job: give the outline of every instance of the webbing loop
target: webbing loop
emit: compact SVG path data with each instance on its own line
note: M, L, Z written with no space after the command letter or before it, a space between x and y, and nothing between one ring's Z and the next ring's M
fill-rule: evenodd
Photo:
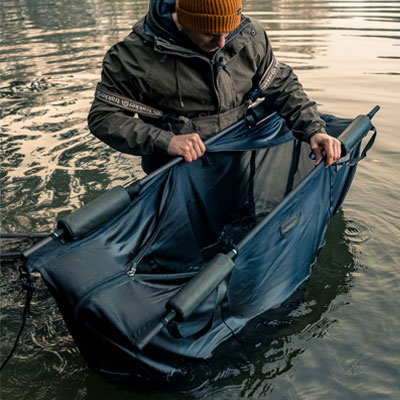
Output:
M377 133L377 131L375 127L370 128L374 132L373 134L366 145L365 146L360 155L360 156L349 159L344 158L344 160L343 161L339 161L338 160L337 165L344 165L353 166L357 164L357 163L365 158L369 149L373 146Z

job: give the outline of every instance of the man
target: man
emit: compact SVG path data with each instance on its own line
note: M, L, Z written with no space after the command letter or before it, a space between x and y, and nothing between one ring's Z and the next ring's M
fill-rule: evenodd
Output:
M119 151L142 156L142 165L145 172L150 172L168 161L169 157L182 156L186 162L194 161L205 153L204 140L244 116L251 102L257 97L264 97L269 107L283 117L295 136L309 143L318 165L322 159L322 152L326 152L326 166L333 164L340 156L340 141L326 134L324 121L319 116L315 103L309 100L291 67L276 61L267 36L259 24L243 15L241 0L152 0L147 15L135 24L132 32L124 41L113 46L106 55L103 64L102 81L98 88L88 119L91 132L100 139Z

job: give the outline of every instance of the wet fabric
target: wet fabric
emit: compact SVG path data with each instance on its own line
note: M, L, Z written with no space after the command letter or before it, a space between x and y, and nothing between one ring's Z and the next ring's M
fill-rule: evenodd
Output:
M323 244L329 220L342 202L354 175L355 167L346 165L315 168L309 157L309 145L296 141L281 118L275 114L250 129L246 120L236 124L235 128L209 143L206 155L192 163L180 163L157 174L144 184L137 196L125 210L82 239L66 243L55 240L30 257L27 264L30 271L39 271L55 298L76 343L90 367L102 373L151 379L171 380L186 373L189 360L209 358L218 346L244 327L250 319L282 303L308 278L319 249ZM218 253L226 253L234 248L238 251L233 271L187 320L172 323L158 334L142 352L134 347L138 340L164 316L167 302ZM324 115L330 134L337 136L351 121ZM350 154L351 159L358 155L359 145Z

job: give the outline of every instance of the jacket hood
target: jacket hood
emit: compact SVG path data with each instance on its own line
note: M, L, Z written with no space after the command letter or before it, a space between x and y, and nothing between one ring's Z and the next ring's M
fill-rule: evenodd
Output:
M172 17L172 13L176 10L175 9L176 0L151 0L149 6L149 10L145 18L145 28L147 32L155 36L164 38L170 42L174 42L178 40L179 36L179 32Z
M188 49L210 58L214 53L204 52L193 43L188 37L178 30L172 16L176 8L176 0L150 0L149 9L148 13L145 15L144 20L143 27L146 34L154 37L163 39L172 44ZM231 34L234 36L237 31L241 30L241 25L250 21L242 15L241 24ZM229 42L229 35L227 40Z

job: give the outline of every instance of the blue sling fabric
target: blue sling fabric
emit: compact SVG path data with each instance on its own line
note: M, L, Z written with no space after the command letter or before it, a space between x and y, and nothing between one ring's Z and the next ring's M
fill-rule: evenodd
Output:
M250 129L245 121L233 130L211 142L204 157L192 163L180 163L155 176L143 185L136 198L120 213L83 238L65 243L55 240L29 257L27 264L30 271L39 271L57 302L70 331L89 366L103 373L152 379L165 378L186 374L182 356L192 359L210 357L217 346L244 327L249 320L284 301L307 279L319 249L323 244L329 220L340 204L353 178L355 166L314 167L307 144L297 143L280 118L275 114ZM233 272L187 320L173 323L161 331L142 352L134 347L138 339L164 315L166 302L219 252L228 252L233 248L239 249ZM351 121L324 116L328 123L328 131L336 137ZM349 156L358 157L359 144Z

